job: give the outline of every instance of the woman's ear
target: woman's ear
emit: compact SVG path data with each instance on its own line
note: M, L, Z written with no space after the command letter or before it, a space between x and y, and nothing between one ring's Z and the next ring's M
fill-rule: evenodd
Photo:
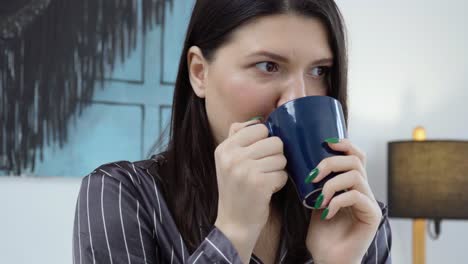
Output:
M206 77L208 70L208 64L203 55L201 50L197 46L193 46L188 49L187 55L187 60L189 75L190 82L193 89L196 95L201 98L205 98L206 92Z

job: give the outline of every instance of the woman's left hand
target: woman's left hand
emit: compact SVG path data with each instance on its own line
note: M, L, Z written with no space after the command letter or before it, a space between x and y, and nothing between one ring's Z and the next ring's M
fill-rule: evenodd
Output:
M322 190L323 198L321 209L312 211L306 242L307 247L313 258L315 263L361 263L363 258L375 235L382 217L382 213L369 185L365 168L365 155L347 139L343 139L338 143L327 143L334 150L346 153L342 156L332 156L321 161L318 166L319 173L312 182L317 183L323 179L332 172L340 172L337 176L327 181ZM347 191L333 198L335 193L343 190Z

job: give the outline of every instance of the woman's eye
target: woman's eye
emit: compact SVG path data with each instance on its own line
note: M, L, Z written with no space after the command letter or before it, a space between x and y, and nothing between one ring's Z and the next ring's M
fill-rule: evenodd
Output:
M320 78L328 73L330 68L329 67L321 66L317 66L319 67L314 67L311 72L311 75L316 78Z
M273 62L260 62L262 63L257 63L255 66L259 69L263 71L268 73L277 72L279 69L279 65Z

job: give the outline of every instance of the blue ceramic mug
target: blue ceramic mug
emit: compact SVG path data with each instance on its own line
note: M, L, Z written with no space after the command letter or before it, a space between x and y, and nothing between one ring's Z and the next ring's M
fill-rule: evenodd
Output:
M308 96L289 101L275 109L266 119L265 124L268 128L269 132L269 136L277 136L284 142L284 154L287 160L286 170L294 184L298 193L300 199L305 207L313 209L315 202L327 180L337 175L335 174L330 175L318 183L305 183L305 179L309 174L323 159L335 155L340 155L342 153L331 150L324 140L328 138L347 138L347 131L342 107L339 101L331 97L325 96Z

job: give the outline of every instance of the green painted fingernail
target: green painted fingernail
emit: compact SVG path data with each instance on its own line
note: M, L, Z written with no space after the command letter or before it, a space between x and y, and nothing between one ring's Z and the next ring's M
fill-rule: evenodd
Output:
M307 184L311 182L316 178L319 173L319 169L317 168L316 168L312 170L308 175L304 181Z
M315 209L319 209L321 206L323 202L324 196L322 192L318 197L315 203L314 207Z
M260 116L255 116L257 117L254 117L248 120L247 122L255 120L260 120L264 117Z
M327 207L322 213L321 216L321 220L323 220L327 217L329 210Z
M338 138L328 138L324 140L326 141L324 142L335 144L340 142L340 139Z

